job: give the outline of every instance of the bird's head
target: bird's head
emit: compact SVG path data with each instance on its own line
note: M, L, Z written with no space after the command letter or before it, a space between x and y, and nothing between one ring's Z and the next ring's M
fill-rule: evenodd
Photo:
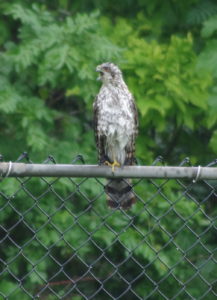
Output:
M102 80L105 83L114 82L120 78L122 74L120 70L115 64L108 62L102 64L97 66L96 71L99 72L100 76L99 74L98 80Z

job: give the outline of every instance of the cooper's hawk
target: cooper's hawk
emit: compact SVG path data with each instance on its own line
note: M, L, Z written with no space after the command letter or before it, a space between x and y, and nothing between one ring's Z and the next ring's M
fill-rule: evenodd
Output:
M98 79L102 81L102 85L93 105L94 109L94 115L95 133L99 157L99 163L110 165L114 171L115 166L130 165L134 164L135 140L138 130L138 120L137 111L133 97L123 79L121 70L114 64L107 62L97 66L96 70L100 75ZM108 197L108 205L113 208L120 207L128 210L135 201L135 199L129 179L110 179L110 180L105 187L105 191Z

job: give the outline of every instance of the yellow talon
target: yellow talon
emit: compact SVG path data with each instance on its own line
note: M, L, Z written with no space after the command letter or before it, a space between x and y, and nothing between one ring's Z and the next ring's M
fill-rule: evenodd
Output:
M115 166L120 167L120 163L118 163L115 159L113 163L111 163L107 161L104 163L107 165L111 167L112 167L112 171L114 174L114 170Z

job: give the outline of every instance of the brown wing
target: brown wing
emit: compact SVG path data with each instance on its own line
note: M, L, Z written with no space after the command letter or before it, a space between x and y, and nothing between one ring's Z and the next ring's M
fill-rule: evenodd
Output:
M132 98L130 100L130 105L132 112L133 110L134 119L135 133L135 137L137 136L138 132L139 121L138 120L138 113L135 103L135 101L132 95Z
M94 128L95 136L96 143L98 151L98 156L99 164L102 164L106 160L105 156L106 158L105 152L106 138L104 135L100 135L99 133L98 126L98 117L99 109L97 101L97 96L96 98L93 107L94 116L93 117Z
M134 123L131 125L134 127L134 131L125 149L126 153L126 156L125 165L133 165L135 162L135 156L134 158L135 150L135 140L138 133L138 124L139 126L138 119L138 113L133 96L132 96L130 100L130 109L132 110L134 117Z

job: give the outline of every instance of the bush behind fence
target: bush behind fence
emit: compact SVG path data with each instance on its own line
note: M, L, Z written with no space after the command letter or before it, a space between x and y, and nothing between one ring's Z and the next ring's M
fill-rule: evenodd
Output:
M217 293L217 190L217 179L207 180L201 179L195 182L190 179L149 179L145 178L133 179L132 184L137 201L131 210L126 211L119 209L112 210L107 207L104 189L106 178L57 178L53 177L30 177L2 178L0 192L0 237L1 241L0 256L0 299L71 299L75 300L88 299L179 299L216 299ZM50 158L45 163L51 163Z

